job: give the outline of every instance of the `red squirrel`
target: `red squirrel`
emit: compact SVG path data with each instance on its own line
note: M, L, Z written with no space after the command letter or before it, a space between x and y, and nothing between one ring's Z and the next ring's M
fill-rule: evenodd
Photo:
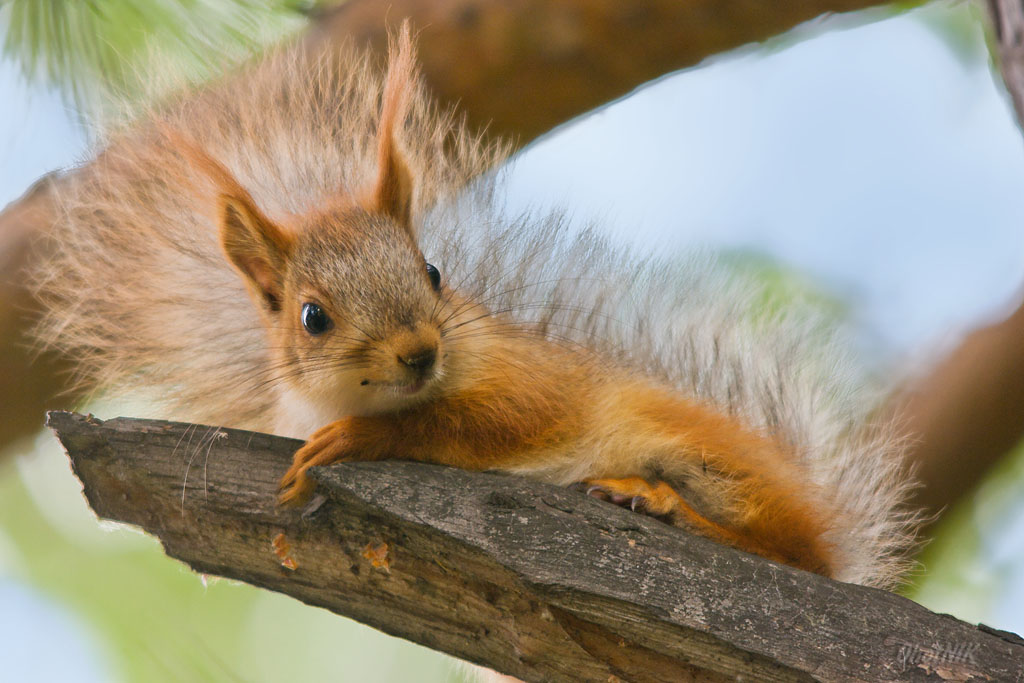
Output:
M708 265L684 267L612 246L592 229L574 235L558 215L508 216L487 173L504 160L505 148L486 145L431 101L418 77L408 28L396 40L383 78L369 59L350 49L319 56L287 51L151 110L138 122L111 133L105 147L62 195L65 211L54 231L58 253L42 279L39 295L50 306L42 337L78 357L83 378L109 391L147 390L162 399L171 417L309 437L281 482L281 502L301 503L313 490L308 468L344 461L403 458L478 470L501 470L564 485L582 482L590 493L728 545L829 577L889 587L898 577L914 517L898 508L906 490L892 428L868 425L869 408L826 351L810 354L812 329L797 319L758 326L744 309L752 297Z

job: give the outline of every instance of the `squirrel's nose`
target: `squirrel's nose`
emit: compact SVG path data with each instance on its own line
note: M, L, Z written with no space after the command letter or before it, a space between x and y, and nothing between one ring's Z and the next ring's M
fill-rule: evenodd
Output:
M436 348L430 348L426 349L422 349L411 354L398 356L398 360L403 364L416 371L422 374L432 368L436 360L437 352Z

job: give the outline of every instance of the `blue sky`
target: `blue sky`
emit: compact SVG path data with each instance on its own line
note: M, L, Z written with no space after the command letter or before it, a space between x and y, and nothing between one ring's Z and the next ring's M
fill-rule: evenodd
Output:
M0 571L0 632L0 651L3 655L5 677L12 681L74 681L78 683L98 683L111 680L111 674L98 654L102 651L87 627L63 607L22 583L4 578Z
M59 96L42 88L28 86L21 77L17 66L3 59L0 63L0 102L4 103L0 108L0 207L16 198L41 175L51 170L70 166L80 160L84 152L85 142L81 129L73 119L73 113L64 106Z

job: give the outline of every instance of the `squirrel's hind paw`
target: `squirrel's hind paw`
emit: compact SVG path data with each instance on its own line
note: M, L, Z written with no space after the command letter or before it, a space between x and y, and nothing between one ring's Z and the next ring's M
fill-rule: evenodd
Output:
M629 477L618 479L593 479L584 482L588 494L651 516L674 526L683 528L716 541L781 561L778 554L765 549L757 542L705 517L690 505L674 488L664 481L649 482L639 477Z
M675 523L681 511L691 509L674 489L663 481L652 484L638 476L618 479L609 478L587 480L577 486L588 495L632 510L671 524Z

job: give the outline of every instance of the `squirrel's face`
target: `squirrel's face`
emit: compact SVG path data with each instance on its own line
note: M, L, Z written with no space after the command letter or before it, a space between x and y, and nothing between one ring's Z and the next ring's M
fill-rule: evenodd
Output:
M227 169L191 144L180 145L195 165L214 181L220 191L220 239L226 256L240 273L260 304L269 332L273 379L281 381L323 410L342 415L365 415L400 410L438 395L447 364L442 325L467 311L450 312L450 292L446 294L437 270L429 266L416 245L413 219L413 175L397 142L415 85L409 47L403 58L391 64L383 91L377 132L375 173L363 189L335 197L330 207L301 216L294 216L281 226L262 213L251 196Z
M447 357L441 327L448 307L437 268L427 263L408 232L393 225L387 218L353 208L344 212L320 215L298 230L284 272L281 301L268 311L275 365L282 367L281 377L294 389L319 405L347 414L373 414L398 410L431 398L445 375Z

